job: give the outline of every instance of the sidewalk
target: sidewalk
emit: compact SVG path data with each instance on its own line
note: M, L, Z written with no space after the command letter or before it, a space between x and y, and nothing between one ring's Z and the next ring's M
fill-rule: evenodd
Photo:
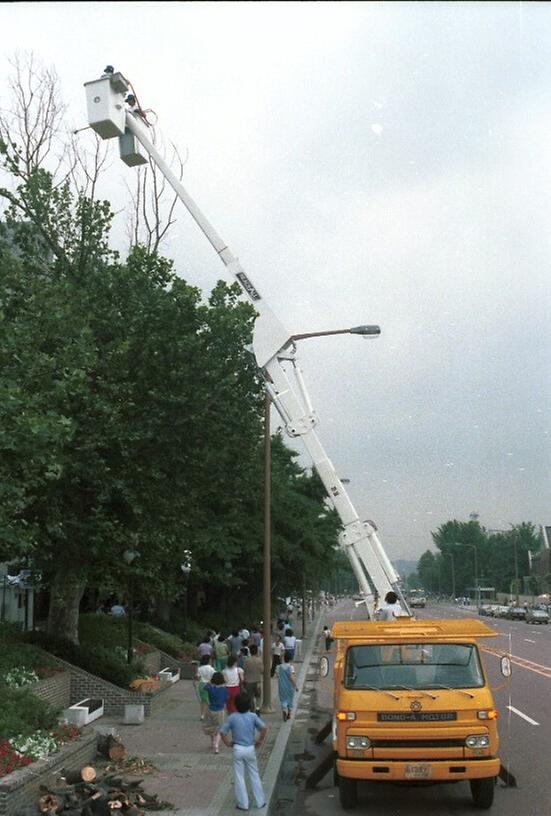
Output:
M115 727L130 756L138 756L150 760L159 771L143 777L143 786L146 792L174 805L174 809L159 811L167 816L225 816L236 813L233 792L231 749L221 744L218 756L212 752L209 738L203 733L199 715L199 704L191 680L182 680L163 693L152 714L139 726L122 725L119 718L104 717L97 721L97 730L110 726ZM313 622L309 622L303 645L303 660L294 662L300 691L291 720L285 723L281 719L276 681L272 682L272 712L261 715L268 727L267 741L257 753L260 773L267 799L267 807L258 812L251 803L251 811L267 815L294 718L305 683L311 658L321 627L322 616L318 616Z

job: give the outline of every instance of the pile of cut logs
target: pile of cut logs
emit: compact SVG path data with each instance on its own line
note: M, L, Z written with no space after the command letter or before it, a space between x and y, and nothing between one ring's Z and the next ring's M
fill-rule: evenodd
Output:
M64 773L59 779L59 783L50 788L41 786L39 796L35 805L20 810L16 816L37 816L41 814L67 816L144 816L144 810L158 810L166 807L168 803L160 802L156 795L149 795L141 787L142 779L130 781L115 773L107 772L98 772L94 766L86 766L78 770ZM107 758L116 761L123 760L126 755L126 748L112 736L100 739L97 750Z

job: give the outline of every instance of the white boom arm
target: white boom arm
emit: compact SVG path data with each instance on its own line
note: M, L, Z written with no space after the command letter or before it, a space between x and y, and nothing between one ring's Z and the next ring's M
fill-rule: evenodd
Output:
M398 577L372 525L361 521L314 429L316 420L296 357L296 348L291 335L272 312L244 271L239 261L206 218L157 150L142 119L124 106L125 80L119 73L86 84L90 126L103 138L124 137L125 143L124 150L128 150L128 139L136 138L160 170L227 268L234 276L259 313L254 325L253 349L257 363L262 372L268 392L284 423L287 433L292 437L301 437L326 490L344 525L338 540L350 561L368 612L372 617L380 599L392 590L398 594L406 611L407 605L398 586ZM127 163L140 163L139 151L136 145L136 160ZM289 366L294 375L294 386L287 372ZM123 159L123 143L121 139L121 155ZM99 115L94 105L102 109Z

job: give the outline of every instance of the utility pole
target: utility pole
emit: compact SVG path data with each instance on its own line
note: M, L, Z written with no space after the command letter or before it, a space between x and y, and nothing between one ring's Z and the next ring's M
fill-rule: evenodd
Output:
M263 560L263 689L262 710L265 714L271 711L271 620L272 616L271 607L271 475L271 444L270 423L271 399L267 388L265 394L264 423L264 533Z

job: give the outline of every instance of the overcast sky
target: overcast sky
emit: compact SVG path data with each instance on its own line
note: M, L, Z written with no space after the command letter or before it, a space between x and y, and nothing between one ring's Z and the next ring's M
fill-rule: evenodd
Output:
M83 83L99 76L108 62L133 82L143 106L156 110L159 128L187 157L184 184L235 254L278 317L294 334L378 322L383 332L375 341L346 336L304 341L299 356L320 419L319 434L340 476L350 479L349 491L361 517L375 520L391 558L415 558L432 545L430 532L449 519L467 520L474 511L487 528L503 528L522 521L551 523L551 252L551 60L551 7L545 3L492 2L316 3L43 3L0 4L2 40L0 102L5 104L13 48L30 51L58 72L73 128L87 124ZM226 271L182 207L163 252L174 259L178 273L207 292ZM113 160L102 190L122 210L127 200L124 185L135 173L119 161L112 145ZM117 215L113 237L119 248L125 247L125 214Z

